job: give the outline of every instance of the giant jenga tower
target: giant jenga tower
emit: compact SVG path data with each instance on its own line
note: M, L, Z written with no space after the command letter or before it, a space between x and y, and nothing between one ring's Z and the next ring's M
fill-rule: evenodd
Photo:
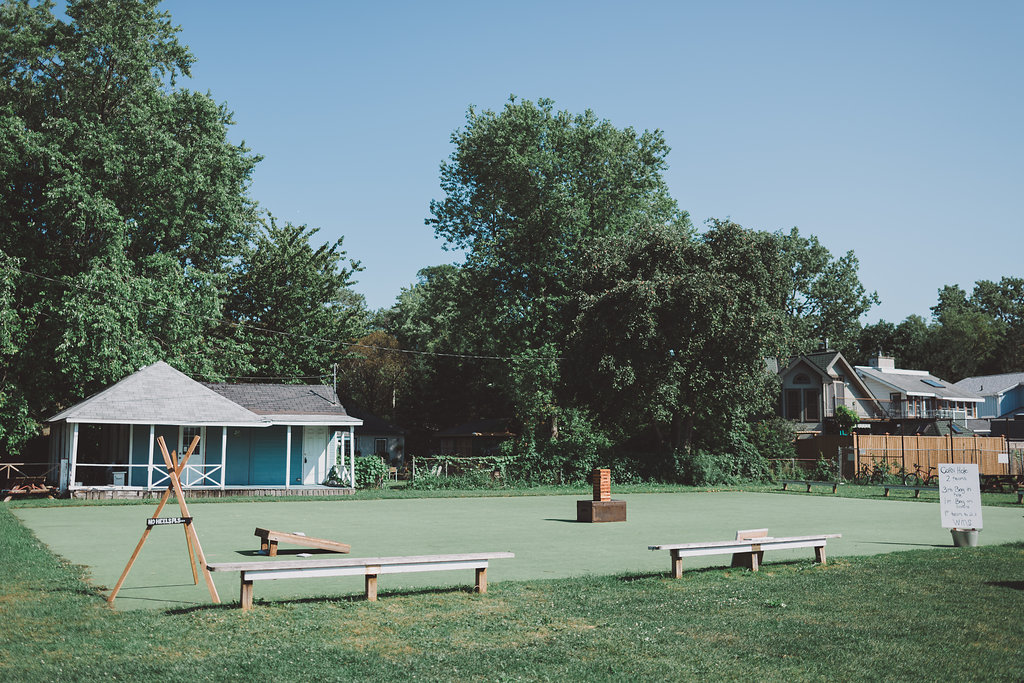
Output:
M591 475L591 481L593 485L593 500L581 500L577 502L577 522L607 522L626 521L626 505L625 501L611 499L610 484L610 469L595 469Z

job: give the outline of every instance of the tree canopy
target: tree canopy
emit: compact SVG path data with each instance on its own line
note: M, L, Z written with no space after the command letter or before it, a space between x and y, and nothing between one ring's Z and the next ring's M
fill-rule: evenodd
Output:
M679 211L662 177L668 148L660 131L637 132L631 128L619 129L588 111L578 115L555 111L552 100L522 101L512 97L501 112L468 110L465 127L452 135L453 153L441 169L442 200L431 201L428 223L450 246L466 250L462 293L475 322L462 328L475 331L475 348L485 354L515 356L516 373L498 372L491 381L512 398L517 412L528 423L541 416L554 417L553 407L561 382L557 363L549 361L563 347L568 325L567 311L576 294L579 258L599 236L625 232L638 223L689 225L686 214Z
M360 331L347 324L350 312L337 315L341 302L359 310L348 288L355 266L341 267L337 247L325 247L302 263L288 265L293 288L274 288L272 274L259 270L259 262L290 238L292 244L312 235L267 223L249 193L251 174L260 157L227 139L232 114L209 96L177 87L178 78L189 75L194 59L157 0L68 0L64 18L54 13L54 2L4 0L0 6L0 338L4 385L0 393L0 449L15 452L39 428L39 420L160 358L192 375L212 379L264 371L304 374L323 369L329 349L314 348L304 357L293 343L280 358L268 359L268 342L237 322L313 327L342 341Z

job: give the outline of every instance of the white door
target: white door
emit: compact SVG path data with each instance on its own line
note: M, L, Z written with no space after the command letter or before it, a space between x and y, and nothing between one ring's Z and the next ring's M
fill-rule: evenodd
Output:
M327 426L304 426L302 453L303 457L302 474L302 485L314 485L321 484L327 477L328 472L327 465Z

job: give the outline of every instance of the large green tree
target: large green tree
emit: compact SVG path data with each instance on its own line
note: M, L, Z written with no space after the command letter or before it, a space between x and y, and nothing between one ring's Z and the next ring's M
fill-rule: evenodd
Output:
M599 413L623 424L653 427L664 450L689 449L700 440L699 432L709 436L767 410L776 396L773 378L766 369L765 358L777 355L783 347L786 322L777 302L787 285L788 269L775 235L747 230L729 221L712 221L708 230L697 237L677 226L649 225L606 237L594 245L583 261L585 273L584 291L574 325L572 356L580 399Z
M789 316L792 351L801 352L809 351L826 341L831 348L850 353L856 346L860 328L860 318L880 300L875 292L868 293L858 277L859 262L852 250L837 259L814 235L802 237L796 227L788 233L779 233L779 245L790 272L790 283L779 303Z
M361 297L352 291L353 275L362 268L356 260L346 259L342 238L331 244L314 245L311 240L319 230L289 223L280 224L271 217L244 251L232 281L228 302L230 318L241 326L239 334L251 350L251 364L256 376L283 377L304 377L330 374L333 363L344 357L349 344L365 333L368 316Z
M157 0L68 0L63 18L55 14L53 2L6 0L0 5L0 264L0 281L8 287L0 315L12 322L4 336L5 385L0 417L0 450L17 450L39 419L150 362L164 357L187 372L213 377L241 372L246 366L244 345L222 321L222 294L231 271L258 222L255 205L246 193L257 157L226 139L231 115L208 96L176 87L176 79L189 74L193 59L166 13L157 10Z
M428 267L419 271L417 282L401 291L394 306L378 316L377 325L397 339L400 346L410 352L404 392L398 396L398 412L402 426L412 431L436 431L476 417L509 416L511 408L504 393L496 389L492 378L508 367L505 361L478 357L479 330L474 317L482 312L481 303L470 296L466 284L467 270L451 264Z
M518 414L528 426L533 420L550 418L553 434L557 428L555 403L561 382L557 365L549 360L564 344L568 325L567 308L574 299L580 275L579 259L597 237L629 231L636 224L674 224L688 227L687 215L677 209L663 178L668 148L661 132L620 129L589 111L579 114L555 111L552 100L520 101L513 97L500 112L469 110L465 126L451 136L455 151L441 169L442 199L432 202L428 224L451 246L466 250L462 296L471 304L475 325L462 328L475 330L474 345L480 353L513 357L517 372L497 367L491 381L515 400ZM521 380L528 375L533 386L524 386Z

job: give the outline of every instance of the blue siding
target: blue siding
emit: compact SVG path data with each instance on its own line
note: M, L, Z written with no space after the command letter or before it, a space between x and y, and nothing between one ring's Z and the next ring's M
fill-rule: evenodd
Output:
M1009 402L1006 408L1006 412L1013 410L1017 410L1024 407L1024 386L1019 386L1007 394L1010 398Z
M266 485L283 486L286 481L286 460L287 428L283 426L274 426L255 430L252 440L251 461L251 473L250 480L252 485Z
M149 438L149 425L133 425L129 428L133 430L132 437L132 450L130 454L130 462L134 464L148 465ZM147 468L141 467L132 467L130 470L129 485L134 486L146 486L148 482Z
M174 425L158 425L155 427L154 442L154 450L153 461L155 466L153 474L153 478L156 482L167 475L167 469L157 440L162 436L169 454L178 449L178 438L179 428ZM168 482L164 481L160 486L164 486Z
M274 426L266 428L229 428L226 461L226 486L284 486L286 476L286 460L287 426ZM292 438L292 468L301 467L301 430L293 429Z
M250 484L250 457L252 434L253 429L245 428L229 428L227 441L225 483L226 485L243 486Z

